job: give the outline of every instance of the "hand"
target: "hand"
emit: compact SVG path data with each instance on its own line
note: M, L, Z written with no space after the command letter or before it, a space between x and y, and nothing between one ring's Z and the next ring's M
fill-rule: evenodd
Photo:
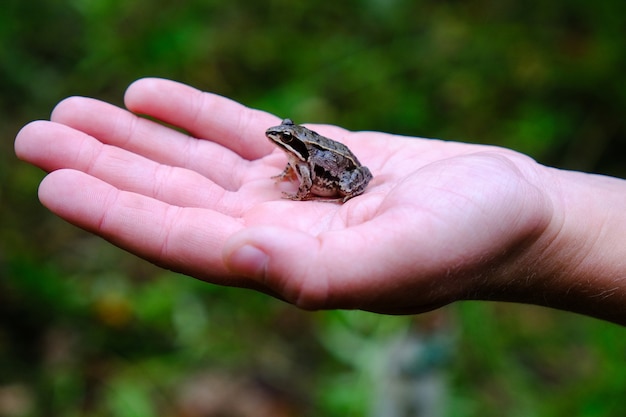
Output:
M406 313L426 311L460 299L489 298L523 267L514 267L522 254L529 253L553 220L553 202L540 185L549 181L549 170L523 155L502 148L397 136L373 132L353 132L327 125L308 126L319 133L345 143L375 175L365 193L342 204L316 201L293 201L281 198L281 189L297 184L276 184L270 177L283 171L287 157L263 136L267 128L281 123L278 117L245 107L225 98L170 81L144 78L130 86L124 100L130 112L93 99L73 97L56 106L50 121L36 121L24 127L15 142L17 156L51 173L42 182L38 193L43 204L60 217L158 265L217 284L248 287L263 291L307 309L332 308L355 308L386 313ZM143 114L185 130L188 134L136 115Z

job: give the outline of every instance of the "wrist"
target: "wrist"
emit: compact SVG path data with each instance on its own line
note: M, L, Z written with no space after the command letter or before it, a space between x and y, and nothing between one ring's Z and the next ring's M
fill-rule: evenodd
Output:
M611 177L545 168L543 187L553 206L552 217L549 224L541 234L508 268L506 277L517 283L509 301L518 301L571 311L626 325L626 181Z

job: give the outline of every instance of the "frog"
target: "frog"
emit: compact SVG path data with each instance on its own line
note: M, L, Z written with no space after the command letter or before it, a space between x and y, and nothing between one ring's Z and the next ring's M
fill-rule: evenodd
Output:
M326 200L344 202L365 192L366 188L373 177L371 172L367 167L362 165L350 149L345 145L335 140L323 136L303 126L296 124L290 119L286 117L280 125L268 128L265 133L268 139L286 153L288 160L287 164L283 172L273 177L277 182L298 180L299 184L297 192L292 194L283 193L286 198L299 201L306 200Z

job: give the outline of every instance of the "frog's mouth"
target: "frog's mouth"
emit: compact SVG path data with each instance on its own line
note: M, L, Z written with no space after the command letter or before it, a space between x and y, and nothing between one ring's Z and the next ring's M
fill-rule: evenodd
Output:
M292 137L291 135L285 135L279 132L266 132L266 135L270 140L289 154L293 155L299 159L306 162L309 157L309 153L305 143Z

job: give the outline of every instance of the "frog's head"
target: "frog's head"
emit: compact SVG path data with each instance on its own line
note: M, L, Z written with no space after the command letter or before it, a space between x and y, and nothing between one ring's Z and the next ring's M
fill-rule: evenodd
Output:
M303 161L307 160L309 156L306 144L303 142L300 131L302 128L294 123L291 119L284 119L280 125L267 129L266 134L268 139L288 153Z

